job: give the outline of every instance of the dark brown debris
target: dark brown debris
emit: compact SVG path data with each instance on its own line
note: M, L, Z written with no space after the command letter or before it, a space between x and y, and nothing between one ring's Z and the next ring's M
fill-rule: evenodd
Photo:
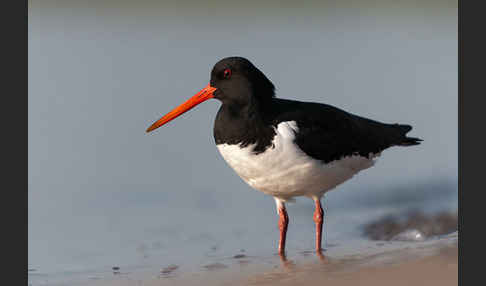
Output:
M174 264L172 264L162 269L160 272L162 275L168 275L172 274L175 270L179 268L179 266Z
M202 267L206 269L206 270L210 270L210 271L222 269L227 268L228 266L224 264L220 263L211 263L213 264L209 264Z
M419 211L415 211L407 214L405 218L394 216L387 216L365 226L364 230L364 234L371 239L376 240L390 240L397 235L407 230L415 229L422 233L426 238L431 236L447 234L457 230L457 212L452 213L448 212L441 212L436 214L430 215L425 214Z

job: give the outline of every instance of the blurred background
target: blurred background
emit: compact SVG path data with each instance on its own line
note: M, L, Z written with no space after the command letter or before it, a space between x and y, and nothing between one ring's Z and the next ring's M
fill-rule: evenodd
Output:
M220 59L229 56L246 56L275 84L278 97L331 104L350 112L384 122L410 124L415 129L408 135L425 139L420 146L387 149L373 168L364 171L325 196L325 242L327 248L362 238L362 226L376 217L415 209L430 213L457 209L458 154L457 95L458 86L457 1L442 0L408 1L238 1L74 1L30 0L29 5L29 99L28 103L29 267L43 274L78 272L109 267L175 263L195 266L209 257L231 255L244 249L249 254L274 254L277 241L277 218L273 198L251 189L225 163L215 147L211 128L220 102L209 101L153 133L146 134L145 129L155 120L208 84L211 67ZM288 206L291 223L287 240L289 253L312 249L314 244L313 202L303 198Z

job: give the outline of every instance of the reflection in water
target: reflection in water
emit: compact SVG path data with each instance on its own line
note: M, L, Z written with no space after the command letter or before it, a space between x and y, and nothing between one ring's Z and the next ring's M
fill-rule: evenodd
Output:
M348 277L359 270L371 268L378 269L386 265L390 265L402 263L409 261L420 263L424 257L432 257L434 264L429 262L419 267L423 267L437 269L444 271L444 267L448 267L450 271L457 271L457 232L444 237L424 242L403 244L394 242L380 250L374 249L368 253L362 250L350 255L342 256L338 256L331 259L326 258L318 263L296 257L298 261L295 262L291 265L286 265L278 269L271 271L260 271L247 280L243 280L233 285L302 285L296 282L320 283L320 284L327 282L331 285L361 285L359 277L352 282L348 283L344 283L343 277ZM376 280L380 281L380 270L375 270ZM308 257L309 251L301 252L302 256ZM433 277L439 273L428 273ZM381 282L391 281L389 277ZM444 285L442 284L427 284L430 285ZM371 244L366 247L372 249ZM400 274L406 277L408 274ZM388 271L386 268L383 273ZM389 285L384 282L383 285ZM408 273L416 273L412 271Z
M285 268L290 268L293 264L293 262L288 260L285 253L283 253L279 252L278 254L280 258L282 265Z
M317 252L316 250L316 254L320 260L320 261L325 262L327 262L327 260L325 256L323 255L322 250L318 250Z
M304 257L306 257L310 255L314 255L318 258L320 262L327 263L329 262L327 258L323 253L323 250L320 250L316 251L304 251L299 253ZM296 263L288 259L286 254L278 254L280 258L281 264L282 266L287 267L294 265Z

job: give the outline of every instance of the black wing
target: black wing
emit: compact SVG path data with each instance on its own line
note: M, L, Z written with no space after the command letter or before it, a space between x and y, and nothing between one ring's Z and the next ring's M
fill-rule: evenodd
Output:
M420 144L421 139L408 137L405 135L413 128L409 125L395 124L387 124L354 115L332 106L326 104L303 102L279 99L274 99L274 112L272 119L275 126L284 121L296 121L298 126L298 132L296 132L296 143L307 155L327 163L349 155L358 154L367 158L371 153L376 154L387 148L394 146L407 146Z

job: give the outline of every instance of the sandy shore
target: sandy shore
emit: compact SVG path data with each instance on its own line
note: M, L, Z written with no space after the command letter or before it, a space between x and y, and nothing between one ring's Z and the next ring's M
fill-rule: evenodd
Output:
M276 285L332 285L337 286L354 285L393 286L408 285L436 285L445 286L458 284L458 238L456 213L442 213L430 215L414 212L402 217L384 217L365 226L364 233L368 238L359 237L328 246L321 257L315 254L312 250L302 251L289 250L285 260L276 254L264 254L241 250L237 254L226 256L209 256L201 262L193 262L192 266L171 264L164 265L150 264L131 267L114 267L100 271L68 274L63 276L45 276L35 271L29 275L33 286L48 285L93 286L115 286L206 285L253 285L257 286Z
M458 232L449 235L417 242L382 241L378 242L368 241L356 246L352 250L347 246L326 251L324 259L320 259L311 252L295 254L284 263L277 257L244 257L233 259L234 263L229 265L228 260L204 266L198 271L192 273L184 272L174 267L173 271L169 268L165 269L166 273L153 272L135 275L115 275L110 278L91 281L75 285L88 285L92 286L105 285L116 285L120 286L137 285L149 286L162 285L259 285L334 285L338 286L353 285L394 286L407 285L436 285L445 286L458 284Z
M368 286L392 285L396 286L407 285L412 285L416 286L421 285L440 285L442 286L458 284L458 256L457 247L452 247L444 249L438 254L422 258L408 259L404 262L396 261L390 264L383 264L374 266L362 267L351 269L338 269L338 267L326 267L326 264L321 265L315 264L298 267L286 275L276 273L259 274L246 281L239 281L238 285L317 285L315 284L341 286L354 285Z

